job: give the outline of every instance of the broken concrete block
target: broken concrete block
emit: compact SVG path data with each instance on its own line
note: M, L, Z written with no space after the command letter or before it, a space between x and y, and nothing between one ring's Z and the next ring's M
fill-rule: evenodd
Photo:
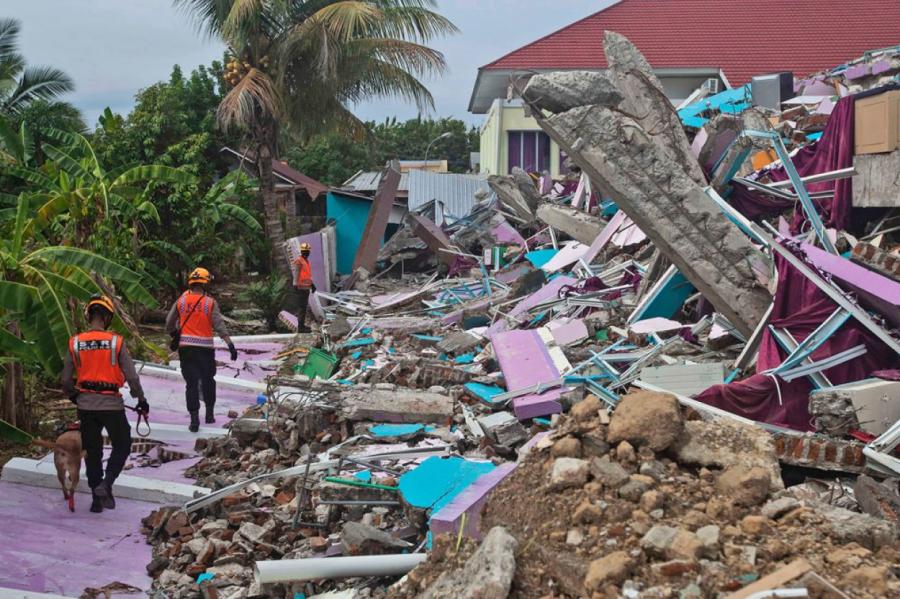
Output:
M595 240L605 227L607 223L598 217L570 206L544 203L538 206L536 215L538 219L550 227L563 232L581 243L589 245Z
M556 441L551 448L551 455L554 457L567 457L582 458L582 451L581 442L576 438L572 436L567 436Z
M590 471L595 480L599 481L607 488L615 489L619 487L629 480L629 474L618 463L598 458L595 458L590 461Z
M522 169L515 167L509 176L492 175L488 177L488 183L490 187L496 194L502 205L506 207L512 214L526 223L534 221L534 214L541 200L540 196L530 177Z
M510 413L505 411L495 413L479 418L478 421L485 433L492 437L498 444L511 447L528 439L528 434L526 430L519 420Z
M482 340L465 331L455 331L445 336L442 340L437 343L437 348L444 352L450 353L465 352L476 347Z
M408 542L396 538L389 533L370 525L351 521L344 524L341 531L341 542L345 555L368 555L388 553L397 553L399 549L408 549L412 545Z
M612 444L625 440L638 447L646 447L656 452L665 450L681 435L683 428L681 413L677 399L673 395L648 391L634 391L620 400L610 422L607 439Z
M557 489L561 489L577 487L582 487L587 481L590 468L588 462L582 459L566 457L556 458L553 464L550 476L550 482L553 487Z
M613 199L618 205L692 284L743 334L751 335L771 302L770 294L758 284L754 269L766 273L770 267L767 260L741 231L727 218L699 184L678 167L671 154L660 149L656 142L638 123L619 113L603 107L594 106L578 108L546 119L536 115L539 124L584 170L603 194Z
M679 463L725 468L736 465L751 468L757 466L764 468L769 473L770 487L773 491L784 488L781 471L772 436L762 428L741 423L724 420L710 421L688 421L684 423L684 431L672 448Z
M739 466L732 466L722 472L717 481L716 485L719 491L735 504L743 506L753 506L761 504L768 497L770 481L769 474L764 468L756 467L747 469Z
M876 436L881 435L900 418L900 403L896 400L900 395L900 382L872 378L836 386L814 390L810 393L809 406L810 415L815 419L816 430L836 436L845 436L852 430L863 430Z
M842 508L821 503L811 503L813 507L824 516L832 537L839 543L843 544L854 542L875 552L882 547L897 544L900 529L895 523L865 514L861 514Z
M378 422L401 423L444 423L452 419L454 411L454 403L451 397L433 393L408 389L400 389L392 391L377 389L354 389L341 393L342 411L347 419L353 421L367 420Z
M890 521L896 524L900 524L900 497L897 493L897 479L888 479L888 484L883 484L866 475L860 475L854 483L854 493L861 510L865 513L875 517Z
M774 520L801 506L801 503L796 499L792 497L782 497L768 502L761 508L761 513L768 518Z
M608 585L621 583L630 575L634 567L634 562L626 551L616 551L596 560L592 561L588 567L588 572L585 578L584 585L589 592L598 591Z
M469 599L503 598L508 596L515 572L515 552L519 543L505 528L497 526L489 531L481 545L461 569L443 572L432 585L419 595L420 599L443 599L449 597Z
M576 107L597 104L612 107L617 106L623 99L622 94L613 83L606 72L590 71L559 71L533 75L523 91L522 96L531 104L541 109L554 113L564 112Z
M641 547L649 556L666 559L684 559L697 560L702 554L705 547L696 535L686 530L662 525L655 525L642 538L640 542Z

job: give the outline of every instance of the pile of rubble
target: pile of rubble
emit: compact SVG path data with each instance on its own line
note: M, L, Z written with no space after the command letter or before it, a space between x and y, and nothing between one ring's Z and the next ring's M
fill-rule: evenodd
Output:
M856 195L895 194L874 164L900 158L900 148L884 153L855 152L847 130L856 103L885 91L885 78L900 72L900 54L877 54L797 83L802 101L775 108L754 103L749 87L711 96L704 87L674 110L643 56L622 36L606 33L607 71L535 74L520 92L538 123L568 154L573 174L562 182L516 170L509 176L493 176L466 216L438 219L435 202L408 214L403 226L376 256L371 238L360 244L360 267L330 290L312 296L321 327L303 362L272 376L260 404L233 422L229 438L202 441L193 475L212 492L179 508L159 510L145 520L157 589L173 597L533 597L706 597L802 586L813 596L889 596L897 594L900 419L897 328L900 324L900 255L894 213ZM386 183L374 199L366 236L384 236L376 221L394 202Z
M899 558L896 524L811 499L796 487L784 489L771 438L755 427L695 420L683 422L679 407L673 396L640 392L624 397L608 425L603 423L601 403L593 396L579 403L492 494L482 514L485 531L503 529L515 539L514 575L507 582L507 591L518 597L580 596L611 597L706 597L734 591L791 565L793 577L822 596L885 597L900 593L900 580L893 573ZM404 598L427 592L432 580L414 570L402 585ZM452 570L455 565L442 563L451 552L446 550L432 556L422 572ZM462 596L503 596L478 593L483 580L472 577ZM799 559L805 560L803 568L793 565Z

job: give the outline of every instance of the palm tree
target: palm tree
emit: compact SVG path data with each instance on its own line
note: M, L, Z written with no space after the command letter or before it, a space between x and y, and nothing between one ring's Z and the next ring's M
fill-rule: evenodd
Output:
M276 198L272 162L278 156L278 137L284 133L306 139L315 134L338 130L360 136L365 135L365 125L349 110L355 103L377 97L398 97L415 102L421 110L433 106L433 98L419 78L443 72L445 65L443 54L424 45L436 37L458 31L451 22L434 11L435 0L173 0L191 13L205 34L222 39L231 57L223 77L230 88L216 112L221 127L243 129L256 162L265 214L265 224L276 266L284 273L289 269L284 254L284 233Z
M50 104L64 104L55 109L61 112L70 112L75 109L56 100L60 95L74 90L74 83L67 74L56 68L45 66L26 66L24 57L18 52L18 38L21 28L18 20L8 19L0 19L0 113L9 116L15 116L27 109L33 102L42 101Z

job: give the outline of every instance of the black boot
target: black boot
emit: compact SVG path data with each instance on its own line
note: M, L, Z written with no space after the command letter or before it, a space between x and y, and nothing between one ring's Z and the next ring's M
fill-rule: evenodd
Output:
M103 505L101 497L97 493L97 489L92 489L92 501L90 509L90 512L97 513L103 513Z
M189 432L198 432L200 424L199 419L199 410L190 411L190 417L191 419L189 427Z
M212 424L216 422L214 412L214 406L206 404L205 416L205 423Z
M112 491L112 486L104 482L93 490L95 497L99 498L103 509L107 509L111 510L116 508L116 503Z

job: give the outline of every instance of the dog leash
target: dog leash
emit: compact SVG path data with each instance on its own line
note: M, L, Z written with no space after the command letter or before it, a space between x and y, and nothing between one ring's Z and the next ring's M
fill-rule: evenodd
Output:
M137 414L137 422L135 427L135 431L137 435L143 438L148 437L151 433L151 428L149 424L148 414L138 411L137 408L131 406L125 405L126 408L133 411ZM142 420L146 427L146 432L141 432L141 426Z

